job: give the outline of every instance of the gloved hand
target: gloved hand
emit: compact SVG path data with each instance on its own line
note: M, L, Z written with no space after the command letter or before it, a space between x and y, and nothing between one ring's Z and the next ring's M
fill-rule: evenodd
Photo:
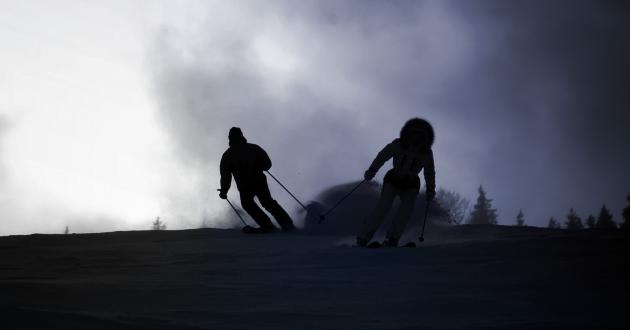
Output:
M222 199L227 199L227 191L221 190L219 194L219 197Z
M436 194L435 191L431 190L427 190L429 191L426 191L426 201L430 202L431 201L434 199Z
M377 172L372 169L368 169L364 174L364 179L367 181L369 181L373 179Z

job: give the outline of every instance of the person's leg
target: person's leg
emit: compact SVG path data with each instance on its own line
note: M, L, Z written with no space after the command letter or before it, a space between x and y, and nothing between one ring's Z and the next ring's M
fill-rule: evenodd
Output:
M387 234L387 238L393 243L397 243L401 236L410 219L414 209L415 203L418 193L417 189L407 189L400 192L400 196L401 202Z
M383 186L377 205L374 209L361 229L357 237L357 242L361 244L369 242L379 227L382 223L392 204L396 194L396 190L394 186L386 182Z
M243 208L254 220L261 228L266 229L271 229L274 227L269 218L259 206L255 203L254 198L256 194L254 191L240 191L241 204Z
M265 180L260 186L257 192L257 196L259 201L264 208L275 218L276 222L280 225L282 229L286 231L295 229L293 221L286 211L282 207L277 201L273 199L270 193L269 188Z

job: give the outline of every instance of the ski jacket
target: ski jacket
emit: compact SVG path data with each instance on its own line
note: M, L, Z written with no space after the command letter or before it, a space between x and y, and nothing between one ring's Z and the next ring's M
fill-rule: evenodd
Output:
M237 186L240 191L247 191L259 186L263 183L266 183L266 177L263 172L269 170L272 165L271 161L264 149L255 144L247 143L238 143L229 147L224 153L221 159L220 165L221 185L221 190L227 192L231 185L233 175Z
M375 173L391 158L393 158L393 168L385 175L384 182L392 184L398 188L403 189L420 189L420 180L418 175L424 168L424 176L427 187L427 191L435 192L435 169L432 148L423 148L411 146L407 148L403 147L399 139L395 139L380 151L370 166L370 170Z

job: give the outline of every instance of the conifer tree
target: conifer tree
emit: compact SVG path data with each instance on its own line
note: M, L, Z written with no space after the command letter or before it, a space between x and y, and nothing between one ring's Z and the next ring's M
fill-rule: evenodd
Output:
M551 217L549 220L548 224L548 228L555 229L561 228L560 227L560 225L554 217Z
M165 230L166 228L166 223L165 223L159 219L161 218L158 216L154 222L153 221L152 226L153 230Z
M589 215L586 221L586 224L589 229L591 229L595 228L596 224L596 220L594 216L593 215Z
M519 212L516 218L516 226L521 226L519 227L525 226L524 214L523 214L522 210L519 210Z
M604 204L601 209L596 224L596 228L609 229L616 229L617 227L615 222L613 221L613 217L609 210L606 208L605 204Z
M487 198L482 186L480 186L478 190L479 194L476 204L473 206L473 210L470 214L469 224L488 224L497 225L497 210L492 208L491 204L492 200Z
M577 215L573 209L571 208L568 215L567 214L566 228L570 230L579 230L583 229L583 226L581 218Z
M623 209L622 214L624 221L621 225L620 228L626 230L630 230L630 205ZM628 202L630 203L630 194L626 197Z

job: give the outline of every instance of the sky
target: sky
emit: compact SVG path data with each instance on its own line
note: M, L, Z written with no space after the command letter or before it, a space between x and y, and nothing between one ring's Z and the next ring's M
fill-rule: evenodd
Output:
M226 204L216 196L219 158L227 146L227 132L232 125L241 127L246 137L266 149L274 163L271 172L305 202L328 187L360 179L376 153L398 135L401 126L411 117L428 118L436 130L435 155L438 187L454 191L474 201L482 184L498 210L500 224L512 224L521 208L527 224L545 226L550 216L563 220L571 207L583 217L596 213L605 202L618 222L630 187L630 129L630 47L630 5L623 1L276 1L107 1L0 1L0 234L61 233L67 225L72 232L148 229L157 215L172 229L229 225ZM298 205L271 180L272 194L296 216ZM237 202L238 194L232 190L228 197Z

